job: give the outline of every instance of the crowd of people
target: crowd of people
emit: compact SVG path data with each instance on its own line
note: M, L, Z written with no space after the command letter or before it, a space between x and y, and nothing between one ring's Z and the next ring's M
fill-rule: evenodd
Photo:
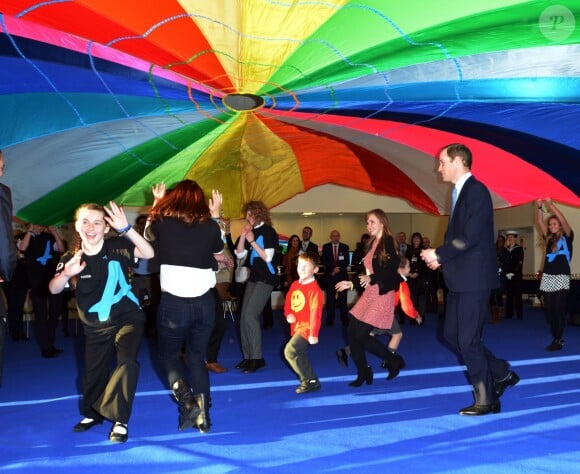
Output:
M444 336L466 366L474 397L473 403L459 410L460 415L477 416L500 412L500 395L520 380L507 361L494 356L483 342L484 322L498 323L502 318L523 318L522 283L524 253L514 230L496 238L490 192L471 172L472 154L464 144L445 146L438 155L440 176L453 187L449 224L442 244L432 248L430 238L414 231L408 243L405 232L393 233L384 209L373 209L365 214L365 230L352 253L336 228L330 231L329 242L319 246L312 242L313 229L308 226L290 236L286 253L282 254L269 209L260 201L248 201L244 207L245 224L234 243L228 221L221 214L223 195L214 189L209 198L195 181L185 179L167 190L164 183L152 186L153 205L149 214L140 215L133 227L118 204L81 204L73 222L79 240L69 250L56 228L30 224L27 231L6 243L6 229L0 227L3 246L0 275L6 295L9 328L13 340L24 338L21 324L24 297L29 293L36 321L36 337L42 357L56 358L62 351L54 346L57 321L64 316L63 294L74 292L85 339L81 413L82 418L72 429L81 433L106 420L112 421L109 441L122 443L128 440L128 426L139 375L138 351L144 335L155 338L161 367L178 408L178 429L196 428L203 433L210 431L211 386L208 371L219 373L229 370L218 363L218 353L225 330L221 302L230 297L240 302L241 361L234 367L247 375L265 368L261 330L272 326L271 293L279 283L285 296L284 311L290 337L282 353L298 378L297 395L320 390L321 382L308 356L308 347L318 343L322 325L333 326L338 311L348 344L336 352L339 363L347 368L349 356L357 371L351 387L373 384L374 373L366 354L377 356L390 381L407 365L398 351L406 318L421 326L428 313L437 313L441 288L444 295ZM553 340L546 350L562 350L574 233L563 214L549 198L536 201L538 229L545 240L546 253L541 286ZM3 218L11 215L9 188L0 187ZM358 298L350 309L347 294L354 289ZM4 170L0 151L0 177ZM119 235L106 237L111 229ZM16 283L23 277L25 286Z

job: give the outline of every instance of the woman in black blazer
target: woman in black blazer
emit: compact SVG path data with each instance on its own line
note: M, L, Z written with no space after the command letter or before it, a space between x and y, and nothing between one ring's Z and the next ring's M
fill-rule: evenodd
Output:
M399 257L395 249L394 241L385 212L380 209L374 209L366 214L365 219L367 230L371 237L363 261L365 273L358 276L361 285L365 290L357 302L351 310L347 332L352 359L357 367L357 379L350 383L351 386L360 386L365 382L370 385L373 380L373 372L371 367L367 365L366 352L370 352L385 361L389 372L388 380L397 376L401 368L401 360L390 351L375 337L370 334L374 328L390 329L394 318L394 294L399 282L397 270L399 265ZM336 290L341 291L353 288L353 283L347 279L336 284Z

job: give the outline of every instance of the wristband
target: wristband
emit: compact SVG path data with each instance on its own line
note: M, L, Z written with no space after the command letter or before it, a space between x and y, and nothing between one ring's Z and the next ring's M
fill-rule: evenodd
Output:
M131 224L128 224L127 226L121 229L117 229L119 236L123 236L124 235L132 228Z
M255 241L249 241L247 242L251 245L255 243Z

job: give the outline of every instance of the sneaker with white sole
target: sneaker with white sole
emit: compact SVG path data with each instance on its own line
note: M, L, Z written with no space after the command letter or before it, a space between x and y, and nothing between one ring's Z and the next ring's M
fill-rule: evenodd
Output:
M301 394L319 390L321 387L321 385L318 379L311 379L309 380L305 380L301 381L300 385L295 390L297 394Z

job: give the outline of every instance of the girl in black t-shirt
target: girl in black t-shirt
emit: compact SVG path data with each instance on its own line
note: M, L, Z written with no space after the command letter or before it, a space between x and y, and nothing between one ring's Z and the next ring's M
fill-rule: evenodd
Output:
M61 293L73 278L76 283L77 306L85 335L85 362L83 382L82 420L73 427L74 432L83 432L102 422L105 418L115 422L109 434L109 441L123 443L129 438L127 425L130 417L138 378L139 368L137 357L144 330L144 315L129 283L129 267L134 265L135 258L150 259L155 254L151 245L129 225L123 209L111 201L108 208L95 204L86 204L79 207L75 217L75 228L80 238L79 248L63 256L49 285L52 294ZM111 228L116 229L120 237L105 239L105 235ZM115 370L110 374L111 361L116 354L117 364Z

